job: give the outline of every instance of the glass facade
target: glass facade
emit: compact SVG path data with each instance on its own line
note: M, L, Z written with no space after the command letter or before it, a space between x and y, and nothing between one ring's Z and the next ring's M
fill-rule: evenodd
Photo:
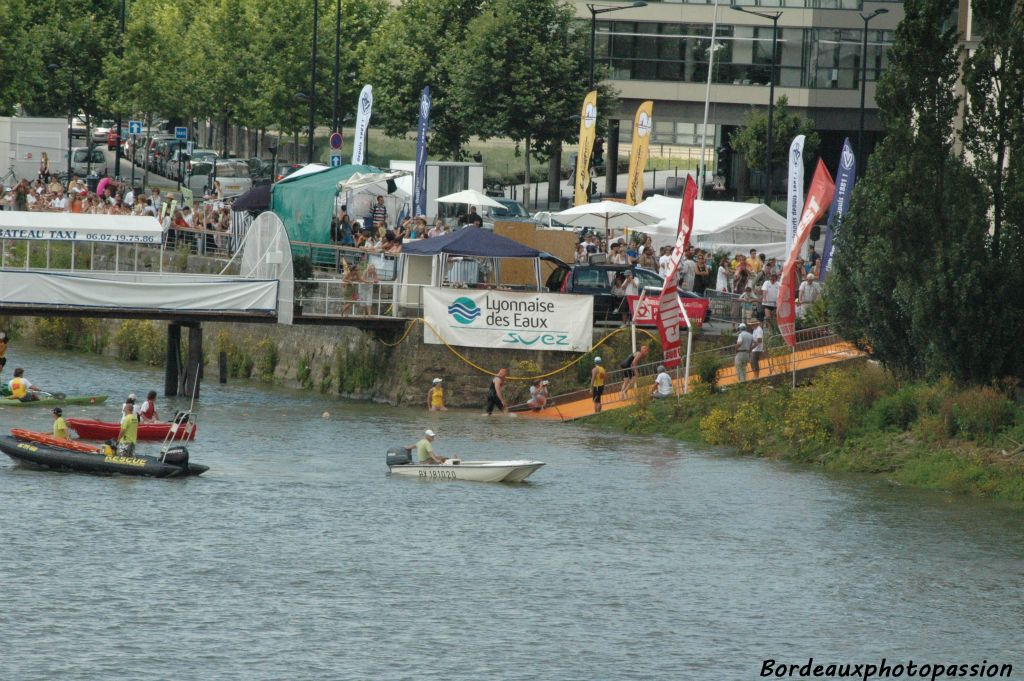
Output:
M606 63L611 79L686 82L706 82L711 26L706 24L606 21L598 23L596 54L598 63ZM822 28L780 28L776 48L775 82L776 86L833 89L855 89L860 87L860 63L863 34L861 30ZM772 27L719 24L717 33L713 83L767 86L771 75ZM886 65L886 53L893 40L893 31L868 30L867 81L876 80Z

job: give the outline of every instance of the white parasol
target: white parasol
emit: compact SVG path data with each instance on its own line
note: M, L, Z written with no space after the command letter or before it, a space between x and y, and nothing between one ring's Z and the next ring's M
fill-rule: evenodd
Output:
M436 199L437 203L465 204L473 206L500 208L505 208L505 206L486 195L478 191L470 189L465 190Z
M613 229L624 229L653 224L657 224L661 218L646 212L638 207L611 201L602 201L573 207L551 215L551 217L567 225L596 228L603 227L607 233Z

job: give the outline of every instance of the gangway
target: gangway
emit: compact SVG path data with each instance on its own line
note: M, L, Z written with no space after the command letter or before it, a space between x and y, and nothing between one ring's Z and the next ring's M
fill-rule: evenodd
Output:
M763 381L797 374L802 371L864 358L865 353L835 334L827 327L818 327L798 331L795 350L785 346L772 348L762 360L759 375L756 379L748 368L746 381ZM549 421L571 421L594 414L594 405L588 390L558 395L551 399L552 404L540 412L524 411L519 414L530 419ZM624 408L635 405L637 391L651 391L658 361L638 367L637 385L624 396L620 392L624 370L610 371L606 378L606 390L602 404L602 411ZM733 345L694 354L716 353L720 355L727 351L730 356L729 364L718 371L716 385L722 387L736 386L739 382L731 358ZM677 395L682 395L684 390L684 377L675 377L672 382ZM691 386L699 382L699 377L690 375Z

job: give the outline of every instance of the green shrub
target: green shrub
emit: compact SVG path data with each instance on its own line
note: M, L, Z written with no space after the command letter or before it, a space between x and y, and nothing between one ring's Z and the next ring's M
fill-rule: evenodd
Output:
M983 441L990 441L1005 428L1013 424L1015 412L1013 405L1002 392L993 387L984 386L964 389L953 402L952 417L957 434Z
M917 418L918 412L915 392L912 387L905 387L890 395L886 395L877 400L868 413L866 420L869 426L882 430L895 430L906 431Z
M712 352L705 352L696 358L694 362L693 371L699 378L702 384L714 389L717 385L719 371L727 365L727 358Z
M119 359L131 361L141 361L152 366L162 366L166 357L166 335L163 325L157 322L148 320L124 320L120 325L114 335L114 341Z
M260 379L267 381L273 379L278 361L278 349L276 343L268 338L264 338L256 344L256 358L254 367L257 375Z

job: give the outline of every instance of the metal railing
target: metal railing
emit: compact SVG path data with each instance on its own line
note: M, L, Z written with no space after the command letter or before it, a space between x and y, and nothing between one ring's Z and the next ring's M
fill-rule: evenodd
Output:
M98 243L94 242L43 241L0 239L0 267L57 272L140 272L195 273L195 263L190 261L190 256L197 254L196 249L181 241L176 242L172 249L158 245ZM199 254L208 259L210 273L220 273L228 259L225 253L216 249L203 249Z
M309 259L315 269L325 272L342 273L346 267L356 267L363 270L369 262L373 264L381 281L393 281L397 275L397 255L339 245L292 241L291 245L293 256L303 256Z
M761 356L760 378L783 375L799 370L802 363L817 358L836 357L853 358L861 354L835 333L827 326L820 326L796 331L796 348L790 348L776 331L765 336L766 352ZM633 369L618 368L607 371L602 406L635 399L640 391L650 394L653 390L654 382L661 361L653 361L639 365ZM735 344L729 344L696 352L692 354L689 382L691 388L699 381L698 368L702 363L702 358L710 356L720 358L721 362L717 372L717 381L727 383L736 382ZM548 401L549 406L590 398L590 388L553 395ZM673 381L676 395L683 395L685 356L679 366L668 371ZM627 378L633 378L627 391L623 392L624 383ZM751 369L746 369L747 380L754 378Z
M356 282L333 278L319 278L308 280L295 280L293 298L303 316L346 318L355 317L389 317L412 318L421 317L423 313L422 290L430 286L423 284L402 284L394 282Z

